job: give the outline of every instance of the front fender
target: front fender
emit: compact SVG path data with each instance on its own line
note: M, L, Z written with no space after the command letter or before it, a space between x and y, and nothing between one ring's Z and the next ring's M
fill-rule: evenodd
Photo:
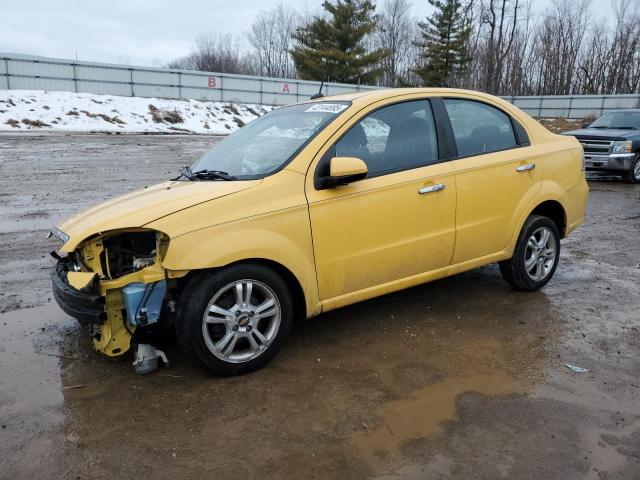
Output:
M221 267L236 262L251 259L263 259L275 262L288 269L298 280L304 293L308 317L318 314L320 310L308 212L306 206L300 206L282 211L236 221L198 230L172 238L162 264L168 270L194 270Z

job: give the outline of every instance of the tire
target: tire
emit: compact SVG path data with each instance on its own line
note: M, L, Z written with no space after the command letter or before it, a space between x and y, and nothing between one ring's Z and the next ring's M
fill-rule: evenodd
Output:
M512 258L499 263L500 270L504 280L517 290L526 291L534 291L543 287L552 277L557 267L560 253L560 235L556 224L549 218L537 215L530 215L526 221L519 236ZM544 247L546 247L540 256L540 245L543 240L545 233L549 235ZM530 241L535 241L535 248Z
M630 183L634 184L636 183L640 183L640 154L633 159L630 170L623 173L622 178L625 183Z
M176 321L176 333L180 346L195 364L218 376L228 376L244 374L258 369L270 361L282 346L291 329L293 321L293 303L288 288L280 276L266 266L251 264L241 264L228 267L218 271L200 273L191 278L185 286L180 298ZM245 303L248 293L249 301Z

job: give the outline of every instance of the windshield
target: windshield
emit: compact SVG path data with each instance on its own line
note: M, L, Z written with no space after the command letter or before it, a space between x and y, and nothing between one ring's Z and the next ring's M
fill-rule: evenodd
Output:
M234 179L249 179L258 178L278 170L292 159L295 154L323 128L332 120L349 106L350 102L320 102L308 104L302 104L285 107L275 110L243 127L225 139L218 143L190 168L193 172L208 171L223 172Z
M613 112L605 114L594 122L588 127L592 128L615 129L627 129L640 130L640 111L630 111L628 112L621 111L617 112Z

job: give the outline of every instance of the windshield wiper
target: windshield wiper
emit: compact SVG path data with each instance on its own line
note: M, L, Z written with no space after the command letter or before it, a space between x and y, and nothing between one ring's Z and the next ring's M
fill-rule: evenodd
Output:
M187 166L180 169L180 176L171 180L177 180L184 176L186 178L189 180L194 181L198 179L196 177L189 166Z
M226 172L217 170L202 170L195 172L189 166L180 169L180 176L172 180L177 180L183 177L191 181L205 180L209 180L211 179L216 180L218 179L228 181L238 180L235 176L230 175Z
M615 127L615 129L624 130L636 130L636 128L632 126L618 126L620 127Z
M232 181L238 179L236 177L231 175L227 172L216 170L201 170L193 173L190 169L190 172L195 178L200 179L219 179L227 181Z
M605 126L590 126L586 128L602 129L608 129L611 127Z

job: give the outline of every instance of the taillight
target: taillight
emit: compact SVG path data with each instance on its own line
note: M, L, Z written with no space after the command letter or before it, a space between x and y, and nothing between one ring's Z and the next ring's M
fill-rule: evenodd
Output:
M586 162L585 158L584 147L581 142L580 144L579 142L582 161L582 167L581 169L584 173L586 170Z

